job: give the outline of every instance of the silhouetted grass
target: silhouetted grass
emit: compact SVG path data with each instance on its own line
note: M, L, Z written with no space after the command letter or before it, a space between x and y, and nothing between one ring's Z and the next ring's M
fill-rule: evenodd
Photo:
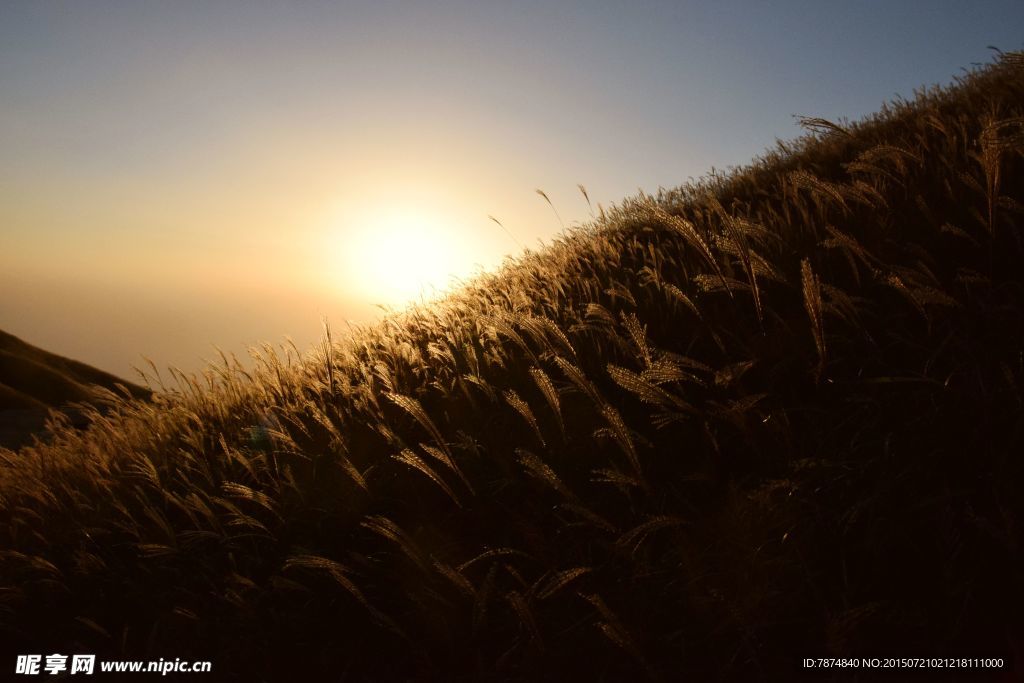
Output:
M582 680L787 679L803 656L1001 656L1012 660L1022 643L1021 456L1024 452L1024 244L1024 56L1011 53L947 90L930 90L849 126L808 118L809 136L768 153L749 167L650 197L641 195L430 307L414 308L325 343L304 359L292 349L260 349L252 372L227 359L198 378L179 375L148 404L109 397L116 410L84 435L67 429L51 445L0 455L0 513L3 522L0 618L4 647L14 652L94 652L124 658L211 658L218 676L243 680Z

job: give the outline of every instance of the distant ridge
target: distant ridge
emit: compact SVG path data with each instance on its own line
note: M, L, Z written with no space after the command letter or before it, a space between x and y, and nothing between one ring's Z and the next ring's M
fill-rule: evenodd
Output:
M84 417L70 405L78 403L93 403L100 397L97 386L121 394L126 390L135 398L149 397L150 392L144 388L86 364L46 351L30 344L11 334L0 331L0 447L16 448L31 441L32 435L42 431L49 411L55 409L67 412L74 425L84 426Z

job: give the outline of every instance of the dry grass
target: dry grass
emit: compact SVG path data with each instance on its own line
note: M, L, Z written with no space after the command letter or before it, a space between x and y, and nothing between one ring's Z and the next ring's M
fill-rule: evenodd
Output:
M1024 398L1024 263L1023 73L1020 55L1009 55L946 91L931 90L856 124L805 120L813 134L770 152L747 168L600 211L598 219L434 305L392 315L379 325L332 336L306 358L289 348L255 350L256 368L248 372L229 357L199 378L175 373L150 404L109 397L112 410L86 433L60 428L52 445L0 454L0 639L11 652L93 652L125 658L211 658L222 677L248 681L312 679L580 680L786 679L801 655L1009 656L1024 630L1020 533Z

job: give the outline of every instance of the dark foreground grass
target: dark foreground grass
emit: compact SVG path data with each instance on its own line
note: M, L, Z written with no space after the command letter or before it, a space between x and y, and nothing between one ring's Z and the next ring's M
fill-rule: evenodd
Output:
M216 680L786 680L806 656L1001 656L1021 675L1024 607L1021 544L1024 431L1024 56L1009 54L946 91L929 91L854 125L807 120L814 133L734 173L650 197L636 197L555 243L467 286L435 307L417 308L325 344L310 356L265 348L252 373L229 361L200 378L178 376L148 404L109 397L113 410L85 434L64 429L52 444L0 455L0 641L9 653L94 652L105 657L211 659Z

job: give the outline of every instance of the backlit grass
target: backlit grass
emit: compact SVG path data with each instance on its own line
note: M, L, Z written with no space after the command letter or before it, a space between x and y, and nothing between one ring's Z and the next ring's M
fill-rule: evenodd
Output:
M652 196L634 196L553 244L469 283L443 301L394 314L375 326L330 336L309 355L289 348L255 350L254 371L228 359L197 377L151 374L156 400L142 404L110 395L113 410L84 433L65 428L50 445L0 454L0 641L10 653L95 652L107 657L212 659L215 676L243 680L579 680L786 679L800 656L1005 656L1022 643L1021 456L1024 452L1024 56L1009 54L947 90L930 90L850 126L808 118L808 137L772 150L746 168Z

